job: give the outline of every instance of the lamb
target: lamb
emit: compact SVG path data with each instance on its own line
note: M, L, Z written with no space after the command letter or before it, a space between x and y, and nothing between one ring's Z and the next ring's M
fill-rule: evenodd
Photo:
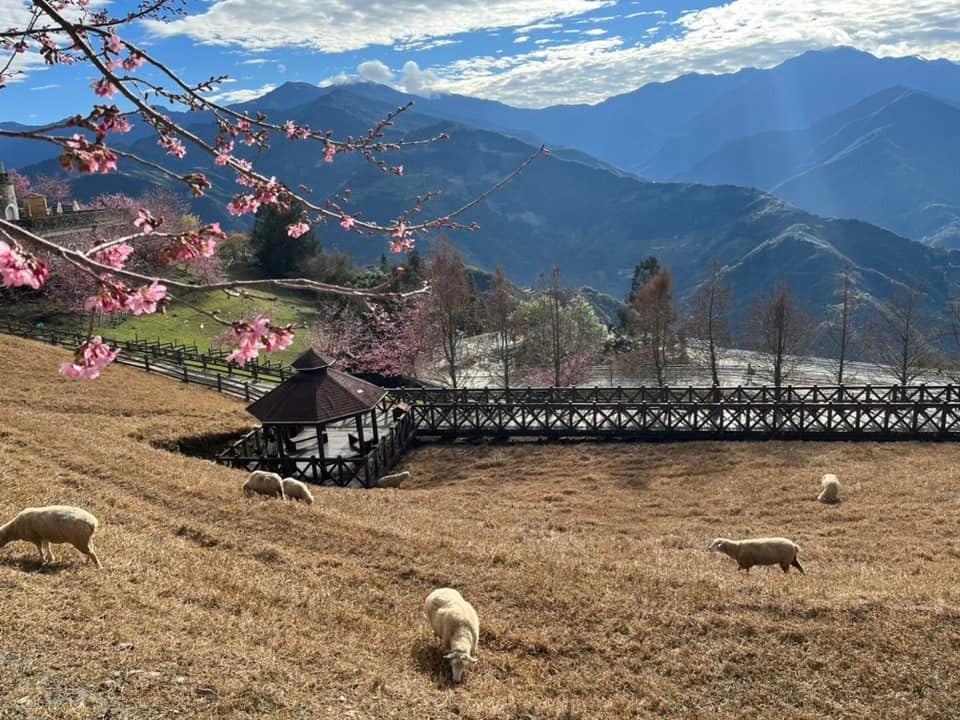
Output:
M839 502L840 483L836 475L832 474L824 474L821 480L821 492L818 497L817 500L823 503L832 504Z
M778 537L776 538L760 538L735 541L724 538L717 538L708 546L708 551L721 551L738 562L738 569L748 571L753 565L774 565L779 564L785 574L791 566L795 567L804 575L804 570L797 557L800 548L797 544L786 538Z
M36 545L41 556L41 562L54 562L56 559L50 547L51 543L68 543L87 556L101 570L102 566L92 546L91 539L99 524L97 518L90 513L78 507L54 505L35 508L26 508L20 512L10 521L0 527L0 548L12 541L21 540L32 542Z
M473 606L463 598L457 590L450 588L437 588L427 596L424 607L425 613L436 635L440 639L444 658L450 662L453 682L459 684L466 668L478 662L476 656L479 633L479 619Z
M283 492L285 497L294 500L302 500L309 504L313 504L314 498L306 484L291 477L287 477L282 479Z
M276 473L257 470L250 473L247 479L242 485L242 489L248 497L255 493L270 496L274 496L284 500L284 491L282 477Z

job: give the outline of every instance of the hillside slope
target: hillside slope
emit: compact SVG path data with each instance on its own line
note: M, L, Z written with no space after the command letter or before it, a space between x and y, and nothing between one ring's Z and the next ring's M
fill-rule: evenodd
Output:
M780 278L788 282L808 309L817 312L834 290L836 274L847 261L864 277L864 290L877 298L888 298L893 284L919 277L927 281L931 312L943 311L959 259L862 222L828 220L803 212L768 194L748 188L647 182L575 152L542 157L504 188L464 216L465 222L479 221L479 231L452 234L469 263L490 271L500 263L513 281L529 285L557 262L570 286L588 285L620 298L626 293L635 263L653 253L673 269L681 297L691 292L713 258L728 266L739 311ZM362 210L365 217L388 223L414 204L416 197L439 189L442 193L425 206L423 216L441 217L482 194L536 151L536 147L511 137L412 113L395 128L396 137L418 139L449 131L452 140L413 148L395 156L404 166L404 178L382 172L356 156L338 157L333 164L325 163L321 144L277 140L258 162L259 171L282 178L292 186L305 185L323 197L352 188L351 208ZM362 132L380 108L343 90L288 110L294 120L353 134ZM180 173L199 167L215 180L216 190L195 208L205 219L237 222L225 214L226 200L236 187L231 177L193 153L181 161L165 157L152 140L134 142L133 151L147 159L169 163ZM102 176L78 178L75 188L83 197L120 190L134 195L161 180L127 163L125 176ZM326 248L346 250L362 262L376 262L387 243L343 232L336 223L318 228L317 237ZM192 129L207 136L212 128L197 126ZM40 164L37 173L51 169Z
M94 383L73 383L56 377L55 365L67 352L0 336L0 368L6 383L0 402L0 512L5 518L27 504L79 503L102 521L95 541L106 570L100 573L70 547L60 547L56 565L39 567L34 546L20 542L0 549L0 709L13 717L156 720L175 716L249 718L458 718L470 720L711 716L720 720L748 717L948 717L960 701L959 545L951 505L960 446L922 444L717 443L423 448L405 459L413 483L392 491L317 490L315 506L241 497L242 473L161 449L181 437L239 429L248 423L241 406L213 394L116 366ZM463 687L450 689L421 607L429 590L447 584L461 588L481 617L480 662ZM800 543L807 576L758 569L740 576L731 560L704 552L712 537L787 532ZM847 502L835 508L816 504L817 480L826 466L841 476Z
M730 183L763 188L806 210L828 216L857 217L918 240L947 247L960 247L960 107L946 101L902 88L890 88L804 130L760 134L732 143L679 176L683 180L711 183Z

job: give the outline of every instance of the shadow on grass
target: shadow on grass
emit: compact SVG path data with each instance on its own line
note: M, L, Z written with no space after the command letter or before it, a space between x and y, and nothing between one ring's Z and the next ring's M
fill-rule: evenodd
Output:
M5 557L0 560L0 565L26 572L44 575L55 575L66 570L72 569L75 563L58 558L53 564L46 564L37 559L26 557Z
M438 645L434 642L423 640L418 640L412 646L411 653L417 672L433 677L440 687L453 685L448 664L444 661Z

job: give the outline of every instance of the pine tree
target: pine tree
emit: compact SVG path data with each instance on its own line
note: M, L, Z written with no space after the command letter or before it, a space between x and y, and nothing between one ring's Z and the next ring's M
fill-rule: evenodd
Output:
M312 229L296 239L288 234L287 227L300 221L302 210L295 206L287 210L279 210L272 206L262 206L257 212L254 226L251 234L250 243L255 259L265 274L272 275L287 276L301 271L306 260L319 252L320 247Z

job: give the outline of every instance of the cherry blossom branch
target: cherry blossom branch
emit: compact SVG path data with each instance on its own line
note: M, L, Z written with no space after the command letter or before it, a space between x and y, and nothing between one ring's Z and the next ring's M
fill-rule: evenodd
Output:
M85 25L89 29L105 29L131 23L136 20L158 14L164 7L179 3L183 0L158 0L150 4L142 5L140 9L121 18L117 17ZM54 26L45 26L37 28L30 28L23 30L12 28L0 32L0 39L6 39L24 37L39 33L61 33L64 29ZM183 12L171 8L171 12L179 15Z
M286 289L307 290L323 294L329 294L360 299L367 298L382 300L399 300L429 292L429 286L425 285L414 290L402 292L389 292L385 291L397 280L398 274L378 285L370 288L352 288L320 282L306 278L235 280L214 283L198 284L147 275L122 268L118 268L98 262L86 256L84 252L64 247L30 232L0 217L0 234L13 242L20 242L50 253L89 271L97 278L100 273L145 283L160 282L185 294L228 289L268 287Z

